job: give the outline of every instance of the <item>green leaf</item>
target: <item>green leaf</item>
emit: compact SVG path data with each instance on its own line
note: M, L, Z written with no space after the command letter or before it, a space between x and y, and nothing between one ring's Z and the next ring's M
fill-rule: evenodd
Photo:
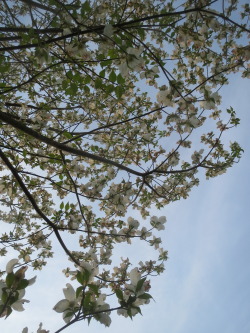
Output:
M16 289L19 290L24 289L29 285L29 281L26 279L24 279L20 281L17 285Z
M145 300L150 299L153 297L149 294L147 293L146 293L143 294L137 297L141 299L147 299Z
M86 293L84 298L83 307L85 310L89 309L89 307L91 299L91 295L90 293Z
M118 73L117 78L117 83L122 85L123 84L125 83L125 80L120 73L119 75Z
M89 87L85 85L83 89L84 89L85 93L89 93L90 92L90 88Z
M69 79L73 79L73 75L72 71L68 71L66 74L66 75Z
M62 88L65 90L68 86L68 82L69 84L68 80L63 80L62 83Z
M115 82L116 80L116 75L114 71L112 71L109 76L109 80L112 82Z
M134 302L136 301L136 296L129 296L127 303L129 305L130 305Z
M117 97L117 98L121 98L124 92L124 91L123 87L119 85L120 86L116 86L115 89L115 93Z
M130 307L135 309L142 315L140 307L134 306Z
M137 284L136 288L136 292L140 290L141 290L142 287L144 282L145 282L146 278L142 278L144 279L140 279Z
M65 131L62 133L63 135L64 136L68 139L70 139L74 136L70 133Z
M103 78L105 77L105 69L104 69L98 74Z
M98 286L94 284L88 284L89 289L91 289L97 296L99 293L99 286Z
M8 304L11 305L17 301L19 297L19 295L18 291L15 291L11 297L10 296Z
M15 276L13 272L9 273L6 277L6 284L9 289L12 285L15 279Z
M115 293L118 299L123 300L123 294L122 290L118 289L114 291L116 292Z
M76 291L76 298L78 298L83 290L83 288L85 287L81 286L77 288Z
M129 307L127 311L128 316L132 319L130 320L134 319L132 317L131 307Z
M86 1L82 4L81 9L81 14L83 15L91 10L91 7L89 1Z
M61 202L60 207L60 209L63 209L64 207L64 202Z
M106 88L105 89L107 93L108 94L112 93L115 89L116 88L112 85L108 85L104 87Z
M103 86L102 81L100 78L97 78L95 81L95 88L98 89L102 87Z
M65 206L65 210L68 210L70 207L70 205L68 201L67 204Z
M4 304L7 300L9 295L9 294L6 290L5 288L3 289L2 290L2 295L1 299Z
M83 278L82 272L78 271L76 275L76 277L77 281L81 284L84 284L84 276Z

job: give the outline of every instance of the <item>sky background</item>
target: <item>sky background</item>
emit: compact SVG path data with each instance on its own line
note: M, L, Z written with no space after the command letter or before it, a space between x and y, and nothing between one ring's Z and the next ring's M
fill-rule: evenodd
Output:
M170 204L160 211L152 211L152 215L166 215L168 220L165 231L161 234L164 246L169 252L169 259L166 264L166 270L161 276L151 279L151 293L155 300L146 306L142 307L143 316L138 315L131 321L113 313L111 326L107 328L94 321L88 326L86 322L80 322L68 328L63 332L78 333L83 332L94 333L102 331L107 333L126 332L150 333L155 330L159 333L220 333L250 333L250 269L249 265L250 245L250 225L249 221L250 197L250 151L249 126L250 122L249 105L250 82L246 80L242 80L239 75L233 75L229 86L224 87L222 91L224 108L232 106L237 110L241 120L241 125L225 134L224 140L238 140L245 151L240 163L236 165L225 174L209 181L202 180L200 186L194 189L188 199ZM26 298L32 302L25 304L25 311L21 313L14 312L7 320L1 320L1 333L21 333L25 326L29 326L29 332L36 332L39 323L43 321L45 329L49 329L51 333L63 326L62 316L51 309L63 296L62 289L67 281L61 272L64 267L65 255L59 251L55 257L42 272L38 272L37 283L31 287L27 288ZM31 278L34 274L30 271L26 278ZM0 265L4 265L4 259L0 258ZM138 253L142 250L138 247Z

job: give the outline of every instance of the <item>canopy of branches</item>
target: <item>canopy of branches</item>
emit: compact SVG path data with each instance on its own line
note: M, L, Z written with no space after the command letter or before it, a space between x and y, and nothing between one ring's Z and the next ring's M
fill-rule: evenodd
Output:
M218 1L200 0L194 1L112 0L46 0L42 1L22 0L3 0L0 4L0 193L1 206L0 217L5 229L0 238L0 256L16 256L1 270L0 293L0 315L7 318L13 310L23 311L24 291L36 279L24 279L32 269L40 270L53 255L53 245L57 242L65 252L65 275L77 280L76 291L69 282L64 290L65 298L56 304L54 310L63 314L65 324L57 332L80 320L96 319L108 327L111 322L111 312L115 310L121 315L132 317L141 312L140 306L150 302L149 277L163 272L167 253L162 247L158 232L164 230L165 216L150 216L151 207L161 208L174 201L187 198L191 189L199 184L199 178L203 173L208 178L222 174L240 158L242 150L236 142L223 143L223 133L240 122L233 109L221 110L219 89L228 82L228 75L240 71L243 77L249 76L250 49L247 45L249 5L239 5L238 1ZM120 262L114 261L116 248L120 243L133 244L140 242L152 247L152 258L144 261L139 258L122 258ZM73 248L68 245L71 238L75 240ZM37 332L46 332L41 325ZM22 266L16 272L15 266Z

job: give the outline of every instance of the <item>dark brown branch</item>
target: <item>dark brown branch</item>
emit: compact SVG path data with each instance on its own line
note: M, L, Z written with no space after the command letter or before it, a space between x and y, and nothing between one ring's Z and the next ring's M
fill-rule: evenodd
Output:
M186 14L190 13L201 12L213 15L214 16L222 18L227 21L231 23L244 31L250 33L250 30L227 17L222 14L200 8L193 8L191 9L173 12L163 13L165 14L158 14L144 17L126 22L115 24L114 28L123 28L129 29L131 24L139 23L150 20L160 18L166 17L177 16ZM22 49L32 48L40 46L40 47L63 40L68 38L91 33L95 33L99 34L103 32L104 24L99 26L95 26L91 27L83 31L79 30L66 35L50 39L37 43L23 44L25 45L9 46L1 48L0 47L0 51L6 51Z
M28 33L32 31L33 32L37 34L55 33L62 33L63 31L63 29L61 28L54 28L38 29L28 28L20 26L21 27L0 27L0 32L17 32L19 33L26 32ZM17 37L20 38L22 37Z
M7 114L7 113L0 111L0 119L10 125L22 131L36 139L47 144L56 148L63 151L66 151L75 155L84 157L107 164L112 165L120 169L128 172L135 175L139 176L143 176L145 174L138 171L134 170L119 163L108 159L104 157L98 156L91 153L74 148L58 142L39 133L28 127L22 123L14 119Z

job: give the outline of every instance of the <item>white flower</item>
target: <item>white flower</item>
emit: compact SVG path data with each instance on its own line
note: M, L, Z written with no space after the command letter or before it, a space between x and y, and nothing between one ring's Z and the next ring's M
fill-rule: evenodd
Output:
M98 266L94 265L96 264L91 264L88 262L82 262L80 265L83 269L88 271L90 275L89 276L88 283L92 281L97 274L98 274L99 270Z
M157 239L154 235L152 240L150 240L151 247L152 246L154 246L155 249L158 249L159 248L159 244L162 242L160 237L158 238Z
M25 299L23 299L23 297L25 294L25 290L23 289L19 291L19 299L15 302L12 304L11 305L12 309L14 309L16 311L21 312L25 310L23 306L24 303L29 303L29 301Z
M126 51L127 51L128 54L133 55L138 58L141 54L143 51L143 47L141 46L138 48L136 48L128 47Z
M142 59L141 54L143 51L143 47L136 48L128 47L126 51L127 51L128 55L126 59L122 61L120 65L119 64L119 69L122 76L126 77L128 74L130 70L136 71L139 72L144 69L145 62L143 58Z
M129 68L126 62L127 61L123 62L118 66L120 67L118 67L122 76L124 77L128 76L129 70Z
M99 318L96 318L99 322L103 324L107 327L109 327L111 323L111 319L109 315L106 313L102 313L97 317Z
M136 267L130 271L129 275L132 285L136 287L136 286L138 282L141 278L141 274L139 272L137 267Z
M141 230L137 231L137 233L140 237L141 235L141 238L146 239L146 238L151 236L152 233L148 231L144 226Z
M109 310L110 308L109 304L105 303L106 295L104 294L100 294L98 298L96 300L95 306L95 310L96 312ZM110 312L104 312L102 313L98 313L95 317L99 322L103 324L107 327L110 326L111 323Z
M160 90L157 94L156 96L157 100L158 103L163 105L166 106L173 106L172 95L171 97L170 92L167 88L166 90Z
M131 217L130 217L126 220L128 221L128 225L133 228L136 229L139 227L139 222Z
M66 323L70 322L73 316L73 313L71 316L67 316L68 312L67 310L71 308L74 308L78 306L78 299L76 299L76 294L74 288L70 285L72 284L67 283L65 288L63 290L64 296L65 294L65 299L61 300L55 305L53 309L57 312L59 313L63 313L63 318Z
M197 128L200 124L200 123L199 119L193 116L194 117L189 118L189 121L191 125L195 128Z
M121 315L125 317L126 319L128 316L128 314L126 309L118 309L117 312L118 315Z
M155 216L152 216L150 222L150 224L158 230L158 231L162 230L166 229L165 228L164 224L166 223L166 217L164 216L162 216L159 218Z

